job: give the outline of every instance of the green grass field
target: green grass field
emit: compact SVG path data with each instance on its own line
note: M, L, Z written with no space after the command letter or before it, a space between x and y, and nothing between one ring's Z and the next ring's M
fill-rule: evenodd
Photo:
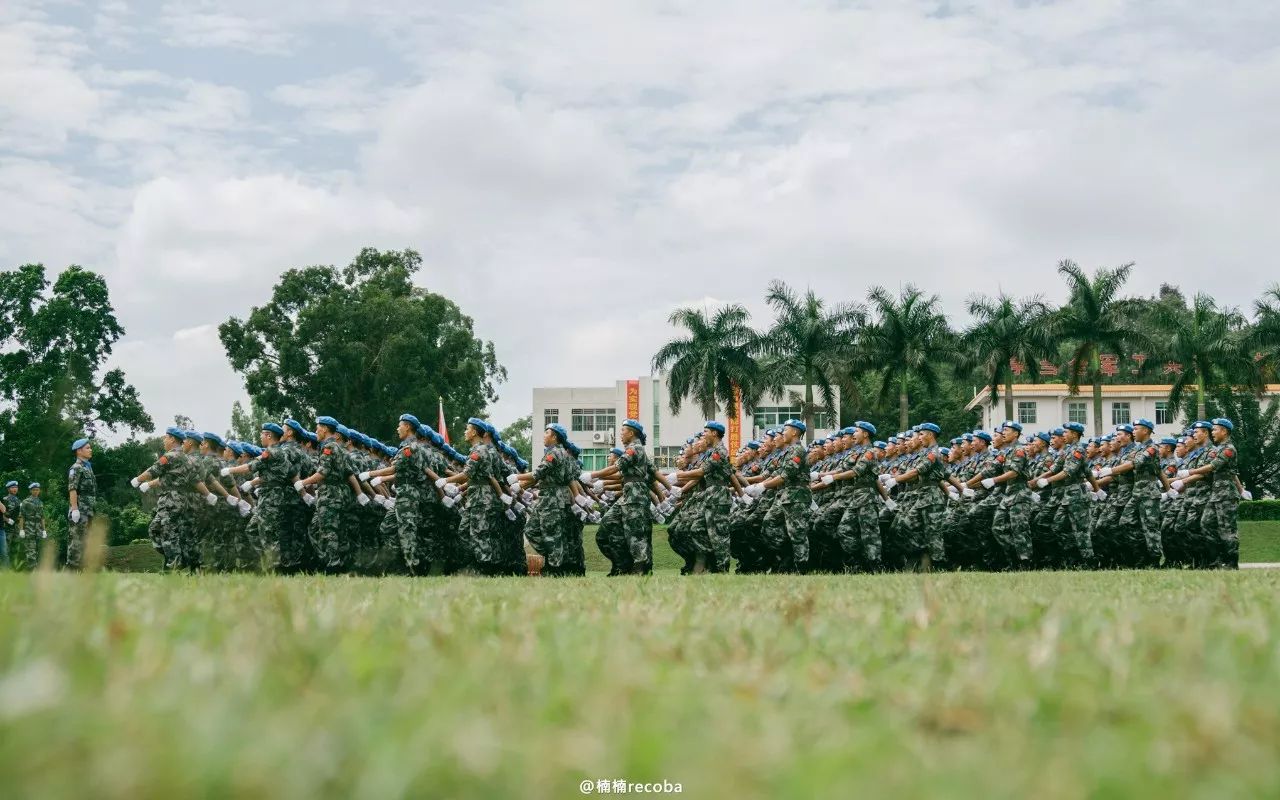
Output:
M13 797L350 797L419 796L572 797L583 779L679 782L688 796L1253 797L1280 795L1280 571L1231 573L1146 572L901 575L827 577L751 576L552 579L388 579L49 573L0 575L0 785Z

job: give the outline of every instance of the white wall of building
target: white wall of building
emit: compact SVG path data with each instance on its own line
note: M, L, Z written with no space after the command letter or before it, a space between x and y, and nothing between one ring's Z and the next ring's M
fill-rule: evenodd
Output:
M585 465L596 469L591 460L597 453L601 458L618 440L618 427L627 417L627 379L622 379L607 387L537 387L532 393L533 455L536 462L542 455L542 432L552 417L566 428L572 441L586 452ZM639 420L645 427L650 452L661 459L682 446L688 437L700 431L706 421L695 405L685 400L679 414L671 414L664 376L639 376ZM787 396L763 398L758 406L762 408L797 408ZM758 436L753 417L748 415L741 422L741 443ZM573 409L595 409L606 413L593 415L592 420L580 419L575 427ZM825 436L835 428L816 426L815 436ZM612 426L599 430L585 429L602 427L599 423L608 421L608 411L612 411ZM715 418L728 426L730 422L722 408ZM803 396L804 386L792 386L787 390Z

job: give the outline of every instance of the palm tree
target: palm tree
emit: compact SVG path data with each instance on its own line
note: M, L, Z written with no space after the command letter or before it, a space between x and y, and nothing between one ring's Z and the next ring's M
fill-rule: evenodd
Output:
M809 288L801 298L782 281L772 281L767 290L766 301L778 314L771 329L758 339L758 351L767 358L762 368L762 389L781 397L787 384L802 380L805 388L802 404L802 417L809 431L806 438L812 440L814 414L819 407L834 419L837 414L836 388L844 370L844 361L850 353L856 329L864 319L864 311L855 305L840 303L830 308ZM820 403L814 403L814 387L818 390Z
M1247 340L1249 351L1256 353L1257 366L1263 378L1273 380L1280 374L1280 283L1269 288L1259 300L1255 301L1256 322Z
M1168 402L1177 408L1189 388L1195 391L1197 420L1206 417L1205 389L1230 385L1246 386L1261 392L1261 381L1247 340L1248 328L1245 318L1237 310L1230 308L1219 310L1213 298L1198 292L1190 309L1161 303L1151 309L1151 322L1161 335L1162 345L1161 354L1169 360L1181 364L1184 369L1174 377Z
M967 310L976 320L963 335L961 352L956 368L965 373L979 368L984 377L992 405L999 401L1001 385L1004 390L1005 419L1014 419L1014 401L1012 395L1014 373L1012 362L1017 361L1024 365L1030 377L1038 378L1040 360L1053 357L1055 350L1049 324L1049 309L1037 296L1021 302L1002 294L995 298L975 297L970 299Z
M1133 267L1132 262L1113 269L1100 268L1091 279L1075 262L1067 260L1059 263L1058 271L1066 280L1070 293L1068 302L1054 313L1051 322L1053 340L1070 344L1072 352L1068 365L1068 387L1072 394L1078 393L1081 383L1086 380L1092 384L1095 435L1102 435L1102 417L1101 354L1105 348L1117 354L1123 353L1128 345L1135 345L1150 353L1150 340L1136 328L1131 318L1129 306L1117 297Z
M727 305L714 312L687 308L675 311L668 319L671 324L688 332L688 336L672 340L662 346L652 359L653 372L668 372L667 383L671 413L678 414L683 400L691 397L706 419L714 419L718 408L725 407L730 418L736 418L735 386L741 391L744 404L749 407L754 401L759 369L752 352L757 336L749 325L749 312L741 305Z
M863 370L881 371L880 401L887 402L896 387L899 406L899 427L905 429L909 422L909 405L908 388L911 377L919 379L930 392L938 391L940 375L938 365L954 352L954 338L945 317L938 309L939 300L936 295L926 296L921 290L908 283L896 298L881 286L873 287L867 296L877 318L875 322L863 328L858 339L853 365L855 372Z

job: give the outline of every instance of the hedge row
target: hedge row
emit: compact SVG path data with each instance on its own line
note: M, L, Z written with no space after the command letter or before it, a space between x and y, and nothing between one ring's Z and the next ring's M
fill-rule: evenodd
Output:
M1250 521L1261 521L1280 520L1280 500L1255 500L1253 501L1244 501L1239 504L1239 512L1238 519Z

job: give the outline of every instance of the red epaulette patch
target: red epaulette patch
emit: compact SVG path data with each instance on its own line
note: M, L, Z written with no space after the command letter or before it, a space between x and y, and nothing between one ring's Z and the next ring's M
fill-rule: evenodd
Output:
M1022 457L1025 455L1025 451L1020 448L1015 451L1015 455L1018 457Z
M167 456L162 455L159 460L160 465L166 465L168 464L168 460Z
M1001 454L996 456L996 459L997 463L1003 464L1005 460L1005 457Z
M470 456L470 460L474 461L478 461L480 458L480 454L478 453L472 453Z
M928 453L927 457L930 462L935 462L936 460L936 454L932 451Z
M1153 447L1149 447L1147 450L1147 455L1152 456L1156 455L1157 450Z
M1231 448L1227 448L1222 453L1224 457L1230 458L1234 456L1234 452Z
M798 457L793 457L793 462L798 465L802 463L802 459L801 458L797 456Z
M626 451L626 455L630 457L630 456L634 456L635 454L634 448L628 448Z
M717 453L713 453L711 457L713 461L717 461L717 462L721 460L721 456L720 453L716 452Z
M412 451L410 448L406 448L402 450L404 457L409 457L412 455Z
M270 451L264 449L261 455L260 456L261 459L265 459L269 458L270 452Z
M1075 459L1079 460L1083 458L1083 454L1079 451L1074 451L1073 454Z
M332 450L327 447L323 449L322 453L327 456L332 454Z
M550 463L554 462L554 456L551 454L547 454L545 458L546 463Z

